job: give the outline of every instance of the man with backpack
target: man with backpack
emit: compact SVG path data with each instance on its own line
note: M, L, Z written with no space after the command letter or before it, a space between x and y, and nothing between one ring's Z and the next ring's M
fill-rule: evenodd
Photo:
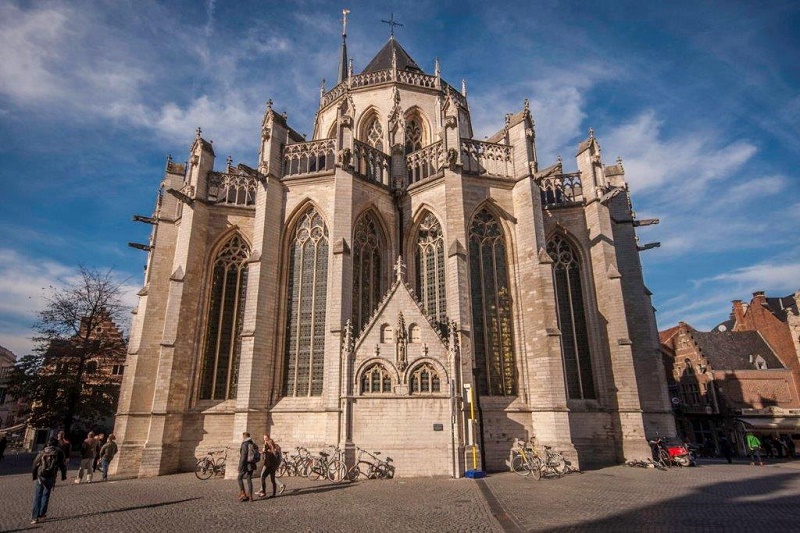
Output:
M256 466L260 459L260 453L258 447L252 440L249 432L243 432L243 441L240 447L240 456L238 468L238 482L240 490L239 502L253 501L253 488L252 479ZM245 480L247 484L247 492L245 489Z
M90 431L81 445L81 459L79 471L75 483L80 483L83 479L85 471L87 482L91 483L93 475L93 469L92 469L96 451L95 433Z
M35 524L46 517L47 510L51 493L55 485L59 469L62 481L66 479L66 466L63 452L58 445L58 439L51 438L44 450L37 455L34 461L32 474L35 485L33 508L31 524Z

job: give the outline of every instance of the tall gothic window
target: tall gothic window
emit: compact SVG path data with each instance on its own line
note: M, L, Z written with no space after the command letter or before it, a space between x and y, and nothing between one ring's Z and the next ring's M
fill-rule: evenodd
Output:
M582 288L579 258L568 240L557 234L548 242L547 251L553 261L553 271L559 327L562 334L562 354L565 378L568 397L572 399L594 399L595 395L588 332Z
M441 227L435 216L428 211L420 224L417 235L416 266L416 289L426 313L438 321L442 328L447 324L446 312L445 272L444 253L444 241Z
M410 375L410 392L420 394L428 394L441 392L441 380L435 369L428 363L424 363L413 370Z
M235 398L238 374L238 366L241 347L241 333L245 303L247 275L248 268L246 261L250 249L238 233L228 240L217 255L212 267L211 286L209 300L199 399L224 400Z
M516 370L513 346L511 303L509 288L505 238L500 223L484 208L475 215L469 230L472 309L476 366L480 371L477 384L482 395L516 395Z
M366 143L378 150L383 151L383 132L378 117L374 117L371 121L366 129L365 139Z
M380 231L373 215L368 213L358 219L355 226L353 241L353 323L359 332L364 326L379 302L382 295L381 256L383 248Z
M328 230L320 214L311 207L299 220L289 247L289 260L288 273L284 392L288 396L318 396L322 394L323 381L328 259Z
M362 375L361 382L361 394L378 393L392 393L392 381L390 375L383 365L379 363L375 363L368 368Z
M423 145L422 134L422 129L419 117L414 117L406 121L405 138L405 153L407 154L422 149Z

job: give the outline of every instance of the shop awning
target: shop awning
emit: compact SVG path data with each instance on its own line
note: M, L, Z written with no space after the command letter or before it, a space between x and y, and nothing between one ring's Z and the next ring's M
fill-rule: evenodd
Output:
M749 428L760 430L779 430L796 432L800 431L800 417L744 417L734 419L742 423Z

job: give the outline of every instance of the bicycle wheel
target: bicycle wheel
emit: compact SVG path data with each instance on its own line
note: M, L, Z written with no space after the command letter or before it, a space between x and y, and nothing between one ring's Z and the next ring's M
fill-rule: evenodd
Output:
M344 481L347 477L348 470L345 463L339 460L335 460L328 466L328 477L331 481L338 482Z
M555 473L560 477L561 477L567 474L568 468L565 460L559 452L554 458L554 465L553 463Z
M528 464L522 456L518 454L513 457L511 464L512 471L521 476L526 476L531 473Z
M669 455L667 451L663 449L659 451L659 457L658 462L662 464L665 469L670 467L671 463Z
M214 471L213 466L213 462L209 458L205 457L198 460L196 466L195 470L195 474L198 479L205 480L209 479L213 475Z
M313 464L313 460L309 458L303 458L299 459L296 465L296 474L302 477L308 478L310 474Z
M276 477L280 478L287 474L288 470L287 464L285 462L281 462L281 463L275 473Z
M532 476L534 480L540 480L542 476L543 464L539 457L535 456L530 458L530 463L526 465L529 469Z
M354 464L350 469L349 468L346 474L346 477L348 481L356 481L359 477L361 474L358 464Z

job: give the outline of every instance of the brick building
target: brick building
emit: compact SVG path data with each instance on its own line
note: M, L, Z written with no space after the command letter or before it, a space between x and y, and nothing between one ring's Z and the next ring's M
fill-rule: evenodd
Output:
M560 161L545 167L537 160L535 127L526 101L487 142L474 139L465 87L459 91L444 80L437 61L432 73L423 71L393 36L359 74L349 67L343 38L338 84L321 94L311 140L305 140L269 102L263 121L257 165L215 166L215 148L198 131L185 166L168 159L154 214L136 219L152 224L146 273L134 321L115 430L122 446L113 470L127 475L150 476L194 468L196 455L218 446L237 446L243 431L272 433L286 446L340 444L351 455L356 445L394 457L398 475L462 475L470 465L472 433L487 469L502 469L514 438L533 437L583 462L613 462L650 455L646 436L674 433L650 296L643 281L634 217L622 163L605 166L593 132L576 149L577 172L565 172ZM477 421L469 421L464 390L476 392Z
M796 434L800 429L800 398L792 370L785 365L762 336L757 331L729 331L725 325L710 332L701 332L682 322L676 326L660 333L665 370L676 419L678 434L697 444L701 444L708 440L718 444L719 437L725 435L743 451L743 438L748 430L777 435Z
M4 429L17 425L17 419L18 402L7 393L8 382L9 376L16 362L16 356L9 350L0 345L0 432Z

